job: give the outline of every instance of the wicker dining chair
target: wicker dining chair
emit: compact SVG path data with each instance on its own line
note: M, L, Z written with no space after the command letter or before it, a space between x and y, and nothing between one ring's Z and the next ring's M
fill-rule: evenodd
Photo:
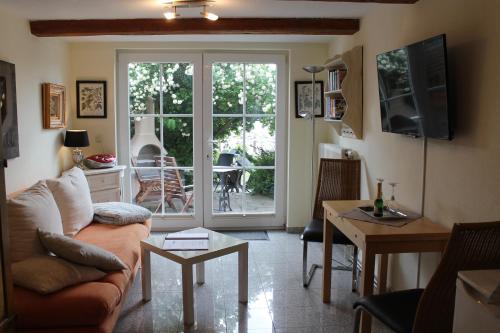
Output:
M477 223L455 224L441 261L437 268L428 285L425 289L413 289L359 298L354 304L356 311L354 329L355 333L359 332L359 324L362 311L366 311L397 333L447 333L452 332L453 324L456 284L458 271L470 270L500 269L500 222L490 222L488 223Z
M322 268L322 265L313 264L308 273L307 266L307 262L308 242L323 242L323 225L324 209L322 205L323 201L332 200L359 200L360 196L360 160L334 159L327 159L321 158L312 220L306 227L301 236L303 243L303 286L307 288L317 268ZM354 253L352 262L352 266L334 266L333 269L340 270L352 270L353 274L353 284L352 286L353 292L356 288L357 267L356 263L357 253L357 248L341 231L334 227L333 238L333 243L336 244L354 246Z

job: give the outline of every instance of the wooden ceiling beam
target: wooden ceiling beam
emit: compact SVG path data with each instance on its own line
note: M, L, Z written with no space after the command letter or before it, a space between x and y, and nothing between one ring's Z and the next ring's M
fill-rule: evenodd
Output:
M41 37L99 36L104 35L176 35L199 34L258 34L271 35L275 34L316 35L351 35L359 31L359 19L313 18L221 18L215 22L202 18L184 18L169 21L162 19L106 19L84 20L48 20L30 21L31 34Z
M413 4L419 1L420 0L278 0L281 1L306 1L327 2L339 2L358 3L371 3L392 4Z

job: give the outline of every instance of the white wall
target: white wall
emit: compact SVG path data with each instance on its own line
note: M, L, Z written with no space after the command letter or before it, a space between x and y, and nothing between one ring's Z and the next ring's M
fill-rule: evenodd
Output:
M0 8L0 60L14 63L16 72L17 112L18 122L20 157L8 161L8 167L6 171L6 187L7 193L13 192L31 185L41 179L57 176L61 170L69 167L71 158L67 148L62 147L63 137L63 130L42 130L42 113L41 84L46 82L62 84L69 88L69 47L65 42L38 38L31 35L29 29L28 21Z
M310 161L312 128L310 123L304 120L295 119L294 86L294 81L307 80L311 79L310 75L302 70L303 66L313 64L323 64L327 56L328 45L324 44L243 43L181 43L177 43L101 42L80 42L71 44L71 83L73 128L88 129L92 145L86 150L86 154L92 154L100 152L116 152L116 96L115 67L117 50L121 49L220 50L279 51L288 51L290 70L290 86L287 110L288 110L288 194L287 227L302 227L308 223L310 211L310 171L311 165ZM84 79L106 80L108 87L108 119L76 119L75 88L75 81ZM317 125L317 142L326 141L331 141L329 125L321 121ZM102 144L96 142L96 138L101 138ZM284 197L278 193L277 198ZM125 109L118 112L126 112Z
M447 33L448 41L450 79L455 96L457 117L456 138L450 142L429 139L428 151L425 215L436 222L451 227L456 222L472 222L500 220L500 130L500 102L498 91L500 84L500 37L500 22L496 16L500 11L500 1L482 0L421 0L414 5L402 6L380 6L361 20L361 31L352 37L335 38L330 45L330 56L356 45L364 45L364 140L339 139L340 145L358 150L366 158L368 173L369 191L373 196L375 179L379 177L400 183L397 188L397 200L419 212L421 200L421 179L423 140L381 132L377 76L375 58L377 54L387 51L443 33ZM416 255L394 256L392 263L393 271L393 287L397 289L415 286L417 263ZM439 259L437 255L428 254L423 256L422 280L425 284L433 273Z

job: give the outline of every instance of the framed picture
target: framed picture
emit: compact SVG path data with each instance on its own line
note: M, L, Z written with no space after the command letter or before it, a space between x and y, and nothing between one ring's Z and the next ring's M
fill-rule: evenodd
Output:
M310 113L312 108L312 81L295 81L295 105L296 109L295 116L297 118L302 118L299 114L306 112ZM316 100L314 113L315 117L324 117L324 96L323 81L315 81L315 98Z
M15 65L11 63L0 61L0 109L2 137L4 158L7 159L11 159L19 156L19 147L18 128L17 111L16 88Z
M44 83L42 86L42 97L43 119L43 129L49 129L64 128L66 125L66 90L64 86L56 84L48 83Z
M106 81L76 81L77 91L77 118L107 118L107 102Z

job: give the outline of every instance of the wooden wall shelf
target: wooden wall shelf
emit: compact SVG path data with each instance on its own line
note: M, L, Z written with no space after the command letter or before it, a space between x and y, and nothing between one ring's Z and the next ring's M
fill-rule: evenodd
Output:
M341 135L347 137L362 139L363 131L363 51L362 46L357 46L351 50L336 56L328 60L325 65L329 73L336 70L345 70L346 74L341 83L340 87L332 86L328 83L327 90L324 94L327 101L326 105L330 105L337 99L344 99L346 105L344 113L341 119L336 119L331 117L331 113L326 110L325 115L325 121L332 122L341 122L342 126Z

